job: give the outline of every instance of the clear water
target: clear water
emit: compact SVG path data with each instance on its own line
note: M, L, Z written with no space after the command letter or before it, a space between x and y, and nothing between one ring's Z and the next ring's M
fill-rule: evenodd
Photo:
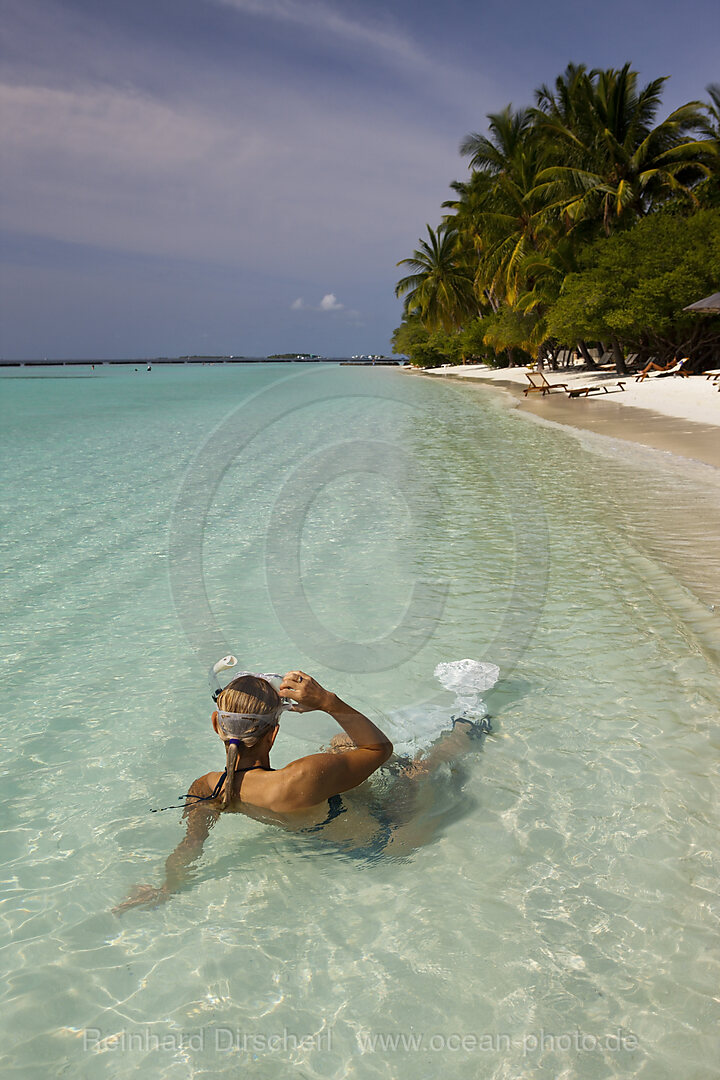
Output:
M441 385L400 372L271 366L22 371L2 374L4 636L2 860L2 1067L8 1076L195 1078L236 1076L338 1078L460 1077L703 1078L719 1075L714 1042L718 1013L717 778L720 642L715 601L720 494L717 474L618 445L609 447L518 417L484 389ZM233 815L221 818L187 887L162 907L110 913L136 882L160 883L164 859L183 835L179 811L147 812L173 801L194 777L221 765L205 681L206 665L232 649L251 670L305 668L386 725L405 752L429 743L446 724L456 700L432 675L438 664L468 657L501 665L501 681L484 695L496 733L433 778L399 855L369 857ZM276 745L279 764L316 747L334 732L328 717L288 717ZM392 798L393 784L378 780L366 798Z

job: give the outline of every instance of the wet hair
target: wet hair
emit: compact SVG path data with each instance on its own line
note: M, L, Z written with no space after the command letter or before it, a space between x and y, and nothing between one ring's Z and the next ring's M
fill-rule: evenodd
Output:
M242 675L232 680L217 697L217 707L224 712L237 713L252 713L271 717L278 712L281 701L279 694L267 680L251 675ZM222 806L227 808L234 785L235 770L239 756L239 748L236 742L227 745L227 774L223 797ZM249 750L259 742L270 729L267 723L260 719L253 722L238 740L243 750Z

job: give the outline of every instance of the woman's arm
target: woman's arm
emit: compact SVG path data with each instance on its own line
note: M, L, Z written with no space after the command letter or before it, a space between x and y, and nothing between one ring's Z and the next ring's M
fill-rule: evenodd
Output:
M393 750L391 741L370 719L321 686L311 676L296 670L287 674L280 688L281 695L296 702L293 711L321 710L331 714L356 746L341 754L327 753L311 755L297 760L276 773L276 789L273 795L272 808L282 813L314 806L332 796L354 788L363 782L389 758Z
M327 712L336 719L358 748L389 749L388 757L392 750L392 744L386 735L367 717L343 701L335 694L324 689L315 679L303 672L297 671L286 674L279 691L282 696L297 702L292 711L303 712L317 710Z
M166 860L165 869L165 880L160 891L162 898L166 899L181 888L189 876L188 871L201 854L206 840L219 815L219 810L197 803L186 808L187 824L186 835Z
M198 802L186 805L183 816L187 818L187 827L185 836L166 860L165 869L165 881L161 887L142 884L135 887L125 901L113 908L113 912L117 914L131 907L141 905L156 906L166 901L171 895L179 890L187 879L189 869L202 852L204 843L219 814L219 810ZM209 793L209 787L205 776L192 783L188 795L204 795Z

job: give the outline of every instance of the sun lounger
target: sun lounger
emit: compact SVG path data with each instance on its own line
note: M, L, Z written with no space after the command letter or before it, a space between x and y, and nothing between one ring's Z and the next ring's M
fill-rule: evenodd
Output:
M592 393L599 392L610 393L610 388L604 384L602 385L595 385L584 387L578 387L568 390L568 398L574 398L582 396L588 397ZM625 387L623 381L616 384L620 391L624 391Z
M597 367L599 370L612 371L616 371L617 366L615 360L611 351L606 351L597 359Z
M671 365L669 369L659 372L650 373L649 377L655 378L678 375L682 377L690 377L693 373L691 369L692 361L686 357L676 363Z
M653 377L675 375L688 376L692 373L686 369L690 364L690 359L686 357L678 361L674 361L667 365L660 365L652 361L637 375L635 381L642 381L648 377Z
M666 365L658 364L655 360L650 360L646 365L636 376L634 381L642 381L653 371L663 371L667 370L674 365L674 361L670 364Z
M540 392L543 396L555 389L568 390L567 384L550 384L546 379L542 372L534 372L532 373L526 372L526 376L530 383L530 385L524 388L523 392L525 396L532 392Z

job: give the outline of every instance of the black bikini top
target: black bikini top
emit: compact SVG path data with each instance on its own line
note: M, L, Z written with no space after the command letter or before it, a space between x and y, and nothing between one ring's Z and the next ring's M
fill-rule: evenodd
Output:
M341 814L347 811L340 795L333 795L328 800L328 813L325 820L314 825L300 829L300 832L309 833L318 831ZM226 769L220 777L212 793L207 796L200 796L191 794L179 795L182 800L194 799L198 801L209 801L218 797L227 775ZM264 771L276 771L271 768L265 769L259 763L245 768L235 770L236 774L245 772L260 768ZM151 810L150 812L159 812L169 809L184 808L188 803L180 804Z
M212 793L207 796L202 796L191 794L182 794L178 797L185 800L192 799L199 801L209 801L217 798L222 788L224 782L227 776L227 768L220 777ZM259 768L265 771L276 771L272 769L266 769L258 764L241 769L236 769L235 773L242 773ZM187 804L187 802L179 804L160 808L151 809L151 812L161 812L168 809L184 808Z

